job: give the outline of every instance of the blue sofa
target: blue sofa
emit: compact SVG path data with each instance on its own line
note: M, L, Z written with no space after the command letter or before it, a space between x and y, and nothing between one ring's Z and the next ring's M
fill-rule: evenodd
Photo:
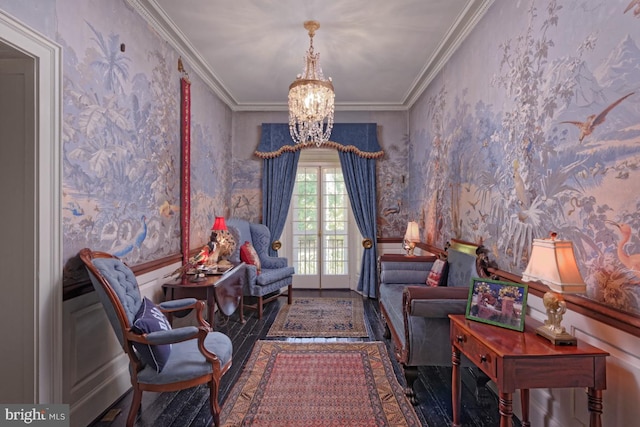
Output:
M465 314L470 284L472 277L487 277L483 264L486 260L486 254L482 246L453 239L445 251L433 248L433 252L442 257L446 256L448 267L446 278L441 286L431 287L425 284L433 262L380 262L379 305L385 328L386 337L392 339L395 356L402 366L407 382L406 394L414 400L413 384L417 376L417 366L451 366L451 351L449 314ZM470 362L463 358L463 365L470 366Z
M271 244L271 233L265 225L250 222L242 219L234 218L225 221L236 242L236 249L229 257L229 261L235 264L240 263L240 248L246 241L250 242L256 251L260 260L261 270L259 275L256 266L247 264L245 280L243 284L243 295L245 296L244 307L258 311L258 319L262 318L264 304L282 295L282 288L287 288L288 305L292 303L293 294L292 288L294 268L288 265L288 260L283 257L270 257L267 250ZM256 299L254 303L249 299Z

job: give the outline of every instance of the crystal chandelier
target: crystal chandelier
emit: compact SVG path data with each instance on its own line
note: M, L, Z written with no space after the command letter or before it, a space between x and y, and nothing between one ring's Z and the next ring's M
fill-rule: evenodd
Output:
M334 90L331 78L325 79L319 63L319 53L314 53L313 38L320 25L317 21L304 21L304 28L308 30L310 41L310 46L305 59L305 65L303 74L297 76L296 80L289 86L288 104L289 110L289 126L291 136L295 143L315 143L317 147L329 140L334 120Z

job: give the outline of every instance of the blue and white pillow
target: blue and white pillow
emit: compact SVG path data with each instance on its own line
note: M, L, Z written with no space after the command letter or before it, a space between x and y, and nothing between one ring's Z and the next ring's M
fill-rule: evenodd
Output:
M142 334L172 329L168 319L152 301L145 297L134 319L132 329L135 333ZM141 360L146 364L151 366L159 373L161 372L169 358L171 351L171 344L155 345L147 345L140 343L134 342L133 345L140 355Z

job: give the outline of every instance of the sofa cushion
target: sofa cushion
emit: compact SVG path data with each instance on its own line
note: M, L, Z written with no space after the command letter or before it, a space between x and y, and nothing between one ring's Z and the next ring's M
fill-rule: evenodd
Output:
M132 329L135 333L142 334L172 329L170 324L166 317L152 301L145 297L136 315L132 325ZM161 372L168 360L171 352L171 344L157 345L149 345L133 342L133 346L138 352L142 361L153 368L157 373Z
M455 287L460 286L468 288L470 287L472 277L477 277L477 272L476 261L477 257L468 253L454 250L449 250L447 260L449 265L447 277L447 287Z
M260 274L261 270L261 264L260 259L256 251L253 246L249 241L245 241L243 245L241 246L240 251L240 257L241 261L247 264L255 265L257 270L257 274Z
M442 259L437 259L433 264L426 281L427 285L434 287L438 286L442 286L446 285L447 272L448 268L448 264L446 260Z

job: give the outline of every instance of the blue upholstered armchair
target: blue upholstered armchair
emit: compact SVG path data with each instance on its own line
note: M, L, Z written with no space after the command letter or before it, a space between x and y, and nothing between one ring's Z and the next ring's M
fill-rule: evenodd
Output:
M103 252L95 252L85 248L78 253L88 271L92 283L105 310L112 327L130 362L130 377L133 390L133 398L126 423L127 427L133 427L141 403L143 391L163 392L180 390L208 383L210 390L210 404L214 425L219 426L220 406L218 402L218 390L221 377L232 365L232 344L230 338L219 332L212 332L209 325L203 318L204 301L189 298L164 302L157 306L149 300L141 297L135 275L119 258ZM164 314L194 308L200 325L172 329Z
M283 257L270 257L267 250L271 244L271 233L265 225L250 222L242 219L233 218L225 221L236 242L236 249L229 257L229 261L235 264L241 262L240 255L241 246L246 242L251 243L260 260L261 269L259 273L256 265L247 265L246 272L246 280L243 291L245 297L253 297L257 300L255 304L245 300L244 307L257 311L260 319L262 318L264 304L280 296L282 288L287 287L288 304L292 304L292 288L294 268L288 265L288 260Z

